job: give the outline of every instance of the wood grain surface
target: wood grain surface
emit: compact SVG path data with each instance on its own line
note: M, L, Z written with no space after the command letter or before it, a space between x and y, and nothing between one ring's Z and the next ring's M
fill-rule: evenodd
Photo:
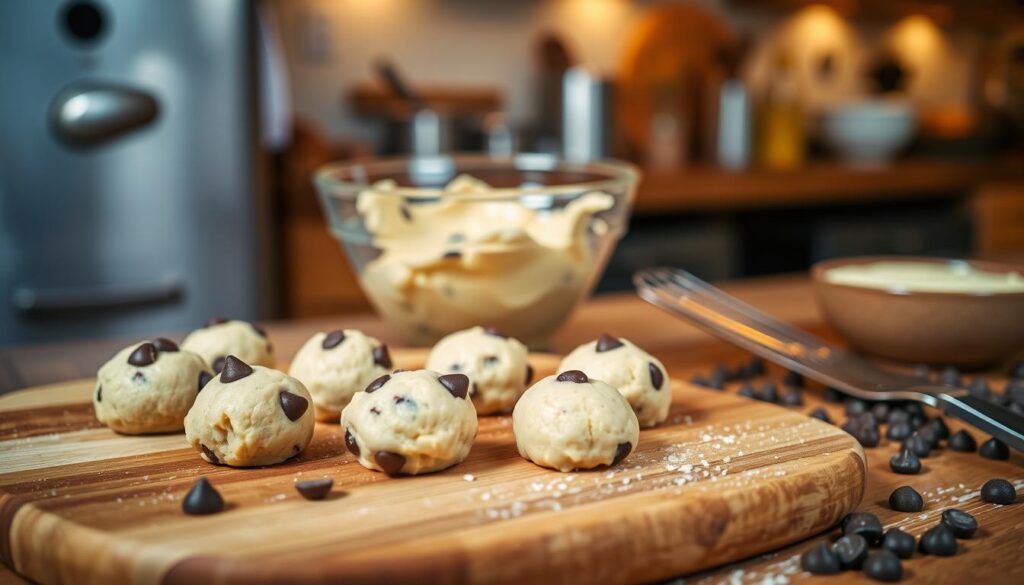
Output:
M516 453L508 417L484 417L469 460L447 471L425 476L394 479L362 468L344 449L338 425L319 424L313 444L294 461L278 466L244 470L208 465L176 435L129 437L117 435L97 424L89 402L91 379L8 395L0 400L0 520L2 560L24 575L41 583L91 583L450 582L606 582L649 581L700 570L788 544L829 527L861 500L865 475L863 451L848 435L829 425L783 408L698 389L674 380L675 401L668 422L642 433L638 450L617 467L565 474L543 469L522 460ZM188 517L181 512L181 498L198 476L205 476L221 491L230 508L210 517ZM295 480L332 477L336 488L326 502L305 502L293 488ZM423 361L423 350L393 352L398 367L414 367ZM536 353L530 360L540 373L552 373L558 358Z

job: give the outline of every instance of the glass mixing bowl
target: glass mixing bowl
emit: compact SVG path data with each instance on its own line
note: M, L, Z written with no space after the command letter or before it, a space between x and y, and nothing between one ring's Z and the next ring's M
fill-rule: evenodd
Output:
M358 274L361 286L380 314L399 327L413 344L430 344L446 334L477 325L493 327L536 348L542 347L592 289L620 237L625 234L639 174L633 165L613 161L571 163L549 155L523 154L510 157L470 155L386 159L331 164L316 171L314 180L331 231L341 243Z

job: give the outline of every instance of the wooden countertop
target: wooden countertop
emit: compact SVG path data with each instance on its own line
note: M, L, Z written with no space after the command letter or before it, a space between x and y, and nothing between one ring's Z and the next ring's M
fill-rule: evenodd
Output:
M886 445L867 450L869 475L865 496L858 509L878 514L884 525L903 520L908 530L917 534L936 523L938 504L947 505L956 497L968 496L959 506L975 513L982 528L974 539L960 542L961 550L954 558L916 557L904 562L904 582L959 583L969 578L977 582L1024 582L1024 566L1018 561L1024 550L1024 502L998 509L968 497L983 482L994 477L1024 481L1024 457L1015 452L1007 462L990 461L970 453L940 452L924 460L924 472L917 476L898 476L888 469L888 459L896 449ZM708 372L716 363L738 363L745 354L649 306L632 295L612 295L594 299L582 307L551 344L554 351L563 352L605 330L633 340L660 357L673 377L687 379L696 371ZM122 339L7 348L0 350L0 388L8 389L94 375L95 368L116 349L131 341ZM775 277L734 283L725 287L738 297L792 324L827 335L805 277ZM686 583L725 582L759 583L770 577L778 582L868 582L861 572L850 572L828 578L811 578L799 570L798 554L822 538L816 537L773 553L688 578ZM399 341L394 330L372 316L349 317L268 324L267 329L282 356L290 356L313 331L342 326L360 328L394 344ZM925 518L891 511L885 503L894 487L910 484L926 495ZM798 408L805 413L822 404L819 387L813 385L805 394L805 405ZM0 567L0 584L20 582L17 577ZM825 405L836 422L845 420L839 405ZM962 426L949 420L954 431ZM972 431L979 441L987 437Z

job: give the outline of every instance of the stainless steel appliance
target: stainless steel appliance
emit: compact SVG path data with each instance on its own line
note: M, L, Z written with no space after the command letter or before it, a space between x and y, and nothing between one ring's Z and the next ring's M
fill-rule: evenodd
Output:
M246 0L6 0L0 3L0 215L0 343L119 334L141 334L190 329L214 314L250 319L260 316L266 275L262 222L266 207L258 178L256 7Z

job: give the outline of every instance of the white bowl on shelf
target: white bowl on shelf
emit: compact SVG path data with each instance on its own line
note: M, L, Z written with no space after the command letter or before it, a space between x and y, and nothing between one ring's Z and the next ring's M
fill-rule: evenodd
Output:
M857 166L870 167L883 166L909 144L916 128L916 119L914 110L910 102L878 99L852 102L831 108L823 113L823 129L826 140L846 162Z

